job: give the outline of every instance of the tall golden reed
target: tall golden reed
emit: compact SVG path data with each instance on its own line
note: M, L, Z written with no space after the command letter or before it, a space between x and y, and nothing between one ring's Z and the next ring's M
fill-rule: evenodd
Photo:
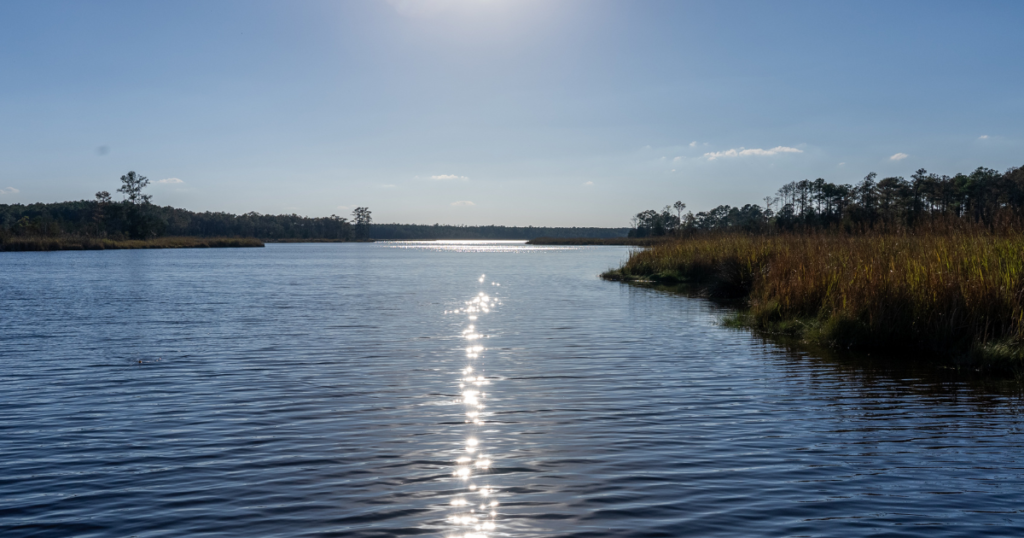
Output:
M956 232L941 234L890 234L857 236L827 233L768 236L729 235L698 237L633 252L624 267L605 275L610 278L673 278L699 285L709 294L747 296L754 325L768 330L790 320L811 320L817 338L833 346L863 348L913 348L946 352L963 352L994 344L1013 347L1024 338L1024 236Z

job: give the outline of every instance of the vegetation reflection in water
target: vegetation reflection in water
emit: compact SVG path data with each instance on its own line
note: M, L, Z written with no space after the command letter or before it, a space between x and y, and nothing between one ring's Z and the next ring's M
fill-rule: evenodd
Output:
M453 476L465 483L465 490L450 501L454 511L448 519L456 528L450 538L487 538L487 532L496 530L497 508L499 502L494 498L498 492L488 481L486 473L493 461L485 442L479 434L479 429L487 423L484 400L488 394L483 389L492 382L482 373L481 357L486 348L474 342L484 337L477 330L477 322L482 315L486 315L496 306L500 304L497 299L481 291L461 308L444 313L465 316L468 323L461 336L470 344L465 349L467 364L458 374L458 383L461 395L460 401L465 407L465 422L467 429L464 445L459 450L462 454L456 458ZM478 280L479 285L486 284L486 275L481 275ZM500 283L490 282L491 286L499 287Z

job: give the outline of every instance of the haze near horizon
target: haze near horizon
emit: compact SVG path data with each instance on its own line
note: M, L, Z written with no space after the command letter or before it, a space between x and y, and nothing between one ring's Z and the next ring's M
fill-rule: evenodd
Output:
M6 2L0 6L0 204L89 199L97 190L116 190L119 176L132 169L151 178L153 203L210 211L346 215L357 206L370 206L376 222L623 227L634 213L682 199L694 212L722 204L757 203L787 181L819 178L851 184L873 170L881 176L908 176L920 167L941 174L1023 165L1021 43L1015 38L1024 5L1014 2L817 3L477 0L370 0L359 2Z

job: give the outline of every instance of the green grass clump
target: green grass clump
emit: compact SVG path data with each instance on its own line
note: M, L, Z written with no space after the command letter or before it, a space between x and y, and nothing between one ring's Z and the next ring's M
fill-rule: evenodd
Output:
M926 351L967 363L1012 369L1024 356L1024 236L1002 236L979 233L866 235L858 236L823 234L763 236L727 235L699 237L634 251L623 266L602 276L614 280L641 280L689 282L707 297L743 298L749 306L743 317L730 321L772 333L795 335L818 344L845 349Z

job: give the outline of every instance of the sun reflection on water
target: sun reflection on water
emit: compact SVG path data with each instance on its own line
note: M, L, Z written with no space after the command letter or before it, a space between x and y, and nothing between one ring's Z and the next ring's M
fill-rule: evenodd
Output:
M466 358L469 363L457 373L457 381L460 391L459 403L463 404L467 431L460 451L463 455L458 456L454 461L453 477L464 484L465 490L450 500L450 505L455 512L447 520L458 529L448 538L489 538L489 532L496 530L498 500L494 498L499 492L488 483L488 472L492 465L494 457L488 452L485 438L479 428L486 424L485 407L483 400L488 396L483 387L491 384L491 380L484 374L481 359L486 347L473 342L487 337L478 331L477 322L480 316L491 312L493 308L500 304L497 299L482 291L464 303L463 307L444 313L466 315L467 324L461 334L462 338L473 343L465 348ZM481 275L477 280L480 285L487 285L486 275ZM498 286L497 282L490 282L490 286Z
M428 250L441 252L468 253L488 252L495 253L537 253L549 251L580 250L584 247L576 246L528 245L526 240L428 240L412 241L390 240L378 240L373 244L378 247L402 249ZM478 280L481 284L485 283L486 275L481 275Z

